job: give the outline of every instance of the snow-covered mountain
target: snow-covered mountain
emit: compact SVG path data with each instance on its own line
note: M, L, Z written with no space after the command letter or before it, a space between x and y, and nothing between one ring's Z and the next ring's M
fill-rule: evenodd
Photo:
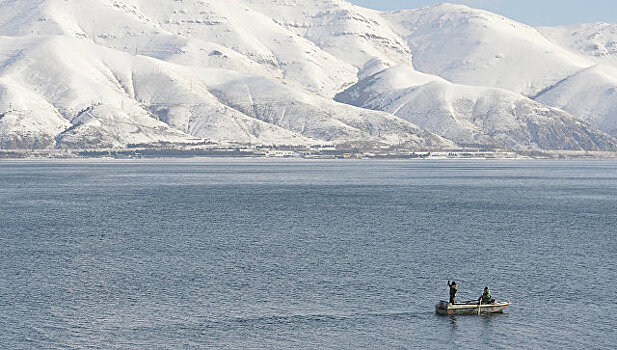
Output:
M457 85L440 78L415 71L406 66L398 66L383 71L365 79L337 96L338 101L353 104L362 101L361 107L386 111L454 141L458 144L465 146L494 145L499 148L520 149L580 149L597 150L614 148L612 137L598 133L589 133L588 125L577 120L564 111L546 106L510 91L503 89ZM567 136L562 133L567 130Z
M559 46L546 38L536 29L489 12L467 8L462 5L444 4L415 10L401 11L384 14L399 34L405 39L414 55L414 66L422 72L438 75L455 83L502 88L530 96L580 70L591 65L590 61Z
M595 63L595 65L582 70L566 78L541 92L536 98L537 101L561 108L597 126L602 130L617 137L617 24L593 23L580 25L557 27L543 27L539 29L543 34L555 42L581 55Z
M617 24L599 23L589 23L569 26L543 27L537 28L541 33L551 40L560 45L582 55L595 62L605 64L617 65Z
M122 148L132 144L185 144L207 142L229 145L328 145L332 144L401 145L419 149L436 149L470 145L525 150L617 150L616 134L612 86L617 79L610 62L600 62L546 33L490 13L448 4L415 10L387 13L361 8L342 0L0 0L0 148ZM603 94L610 102L599 96L577 103L572 101L585 93Z
M617 136L617 66L596 65L579 72L540 93L535 99L540 102L549 105L558 107L575 115L609 133Z

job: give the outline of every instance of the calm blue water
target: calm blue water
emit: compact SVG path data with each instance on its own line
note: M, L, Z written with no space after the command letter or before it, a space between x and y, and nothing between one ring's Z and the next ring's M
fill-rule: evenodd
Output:
M348 161L195 161L113 162L0 162L0 349L97 347L111 349L182 348L332 348L336 349L377 348L615 348L617 321L617 162L567 161L443 161ZM434 303L448 297L447 279L460 283L459 299L476 299L487 284L496 299L513 302L507 314L493 316L441 317L434 314Z

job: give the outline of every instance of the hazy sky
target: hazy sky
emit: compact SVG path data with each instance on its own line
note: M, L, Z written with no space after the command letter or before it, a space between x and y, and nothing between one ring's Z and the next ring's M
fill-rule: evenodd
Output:
M530 25L554 25L599 22L617 23L617 0L450 0L449 3L460 3L472 7L485 9ZM445 1L433 0L349 0L353 3L365 7L383 10L410 9L437 4Z

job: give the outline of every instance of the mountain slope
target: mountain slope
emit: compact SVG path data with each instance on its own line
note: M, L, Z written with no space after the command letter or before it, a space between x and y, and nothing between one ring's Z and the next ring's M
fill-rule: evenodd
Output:
M617 67L599 65L591 67L563 80L554 86L544 91L535 98L539 102L560 108L580 117L589 123L597 126L602 130L617 137Z
M598 64L582 70L562 80L553 86L547 88L539 93L535 99L540 102L563 109L594 125L613 136L617 136L617 82L617 24L597 23L554 27L544 27L538 28L543 34L555 42L583 56Z
M320 48L359 70L358 76L363 77L373 74L387 67L402 64L412 64L412 55L407 44L390 27L387 22L381 17L380 12L355 6L346 1L336 0L315 0L311 1L297 0L274 1L268 0L245 0L250 6L272 17L274 21L290 31L312 42Z
M588 60L557 45L540 34L536 29L489 12L472 9L462 5L444 4L415 10L391 12L382 15L392 23L396 32L405 39L414 55L414 66L420 71L440 76L455 83L478 86L485 86L501 88L531 96L563 79L592 64Z
M452 84L440 78L414 71L405 65L391 68L364 79L354 86L337 96L338 101L355 104L361 101L359 106L388 112L403 118L439 135L450 139L462 145L471 146L494 145L501 148L534 150L539 149L572 150L616 150L614 139L593 127L574 118L566 112L548 107L512 92L500 89L475 87Z
M378 143L397 143L403 140L419 147L449 145L446 141L391 115L359 109L287 87L266 78L218 69L196 69L141 56L135 56L95 45L87 41L59 36L49 36L24 39L6 39L16 47L30 47L6 58L0 76L0 85L4 90L0 106L9 104L13 114L37 114L40 119L53 124L45 135L45 146L80 148L89 146L104 147L120 147L135 143L179 142L184 143L202 140L248 144L300 145L360 141ZM32 95L20 105L12 101L20 89L30 91ZM16 139L15 133L8 133L5 137L11 145L18 146L24 143ZM40 100L42 106L33 111L30 100ZM289 115L285 119L271 117L277 113ZM80 52L80 55L65 56L64 52ZM7 43L5 52L14 52ZM0 122L15 122L5 117Z
M539 27L538 30L545 36L554 42L595 62L601 64L617 66L617 24L601 23L588 23L576 25L551 27Z
M580 117L611 132L611 104L589 98L586 103L563 104L559 96L582 96L582 81L592 79L598 91L611 91L612 74L597 75L585 73L596 61L546 39L537 30L489 13L453 5L442 5L418 10L387 13L360 8L342 0L181 0L0 0L0 148L122 148L132 144L173 144L210 143L228 145L362 145L367 147L401 145L418 149L455 147L448 137L463 145L525 149L612 149L617 141L576 118ZM545 106L541 102L562 107L576 115ZM520 94L539 96L537 103Z
M359 69L359 79L365 78L382 70L401 64L411 66L411 52L414 56L413 65L424 71L436 74L463 84L470 85L499 87L531 96L592 65L592 61L557 45L533 28L494 14L458 5L445 4L417 10L385 13L361 9L343 2L327 0L310 2L288 1L249 0L251 6L273 16L277 22L315 43L335 56L352 64ZM507 95L496 99L493 89L476 89L475 95L486 93L484 103L495 104L488 109L495 110L503 107L501 100L525 101L524 105L538 106L522 96ZM348 95L344 102L359 106L368 106L363 99L354 100ZM538 113L538 118L542 120L544 108L528 108L527 116ZM443 101L432 101L432 110L438 109ZM594 124L594 119L584 119L605 131L602 125ZM564 141L562 144L577 144L576 140ZM564 119L572 119L573 115L562 114ZM503 124L508 125L508 118L504 117ZM482 142L493 142L490 137ZM539 143L547 147L552 143ZM567 133L559 137L569 138Z
M355 108L345 104L336 103L322 98L291 91L258 78L253 79L235 79L216 86L214 93L226 104L248 115L283 127L313 138L330 141L346 139L352 142L376 142L380 141L388 144L407 144L411 146L424 148L431 147L452 147L453 144L404 120L385 113Z
M120 87L114 85L114 75L102 62L98 53L84 50L72 40L61 37L31 37L25 38L0 38L1 51L9 54L3 58L0 70L0 108L5 111L0 121L0 141L6 146L19 147L19 145L35 144L40 148L57 146L80 147L87 145L100 147L126 145L130 143L157 142L187 142L190 136L172 128L154 118L134 101L128 101L121 107L122 99L117 98L121 91ZM8 127L17 119L26 121L18 128ZM66 52L81 50L81 55L66 56ZM64 131L70 132L71 138L59 138Z

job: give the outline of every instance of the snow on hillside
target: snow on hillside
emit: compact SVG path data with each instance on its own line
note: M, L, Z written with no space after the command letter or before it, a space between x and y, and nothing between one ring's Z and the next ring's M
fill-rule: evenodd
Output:
M352 141L363 141L376 142L383 140L390 144L405 144L416 147L453 147L452 143L428 132L406 121L388 114L353 107L288 89L259 78L252 79L233 79L215 87L215 94L228 105L252 117L271 123L316 139L331 141L346 139Z
M130 144L166 142L188 142L202 140L250 144L302 145L358 141L381 143L407 142L418 147L450 145L446 141L391 115L359 109L288 87L262 77L218 69L196 69L141 56L135 56L95 45L87 41L61 36L48 36L31 39L7 39L4 52L14 52L9 46L30 47L6 59L0 80L3 90L1 106L25 114L37 114L40 119L50 119L56 123L44 136L45 142L39 145L54 146L50 140L56 140L55 147L83 148L91 144L100 147L120 147ZM13 100L20 89L32 92L32 97L20 104ZM15 132L1 136L4 144L19 146ZM0 123L5 130L14 124L14 118L1 118ZM36 110L28 101L37 99L43 101ZM284 116L277 119L271 118L270 113ZM65 52L80 52L80 55L65 55ZM35 41L29 45L22 41ZM24 138L31 133L22 132Z
M3 131L0 135L0 142L18 144L16 139L20 133L26 143L38 142L39 147L54 146L81 147L90 143L99 146L122 146L132 143L155 142L159 141L178 142L188 141L190 136L172 128L165 124L151 117L149 113L134 101L123 102L118 96L124 92L116 80L117 75L102 62L105 53L87 49L91 46L66 37L51 36L47 37L0 38L1 51L9 54L3 61L0 77L0 108L8 111L0 121ZM20 115L30 120L38 120L37 125L54 125L47 128L36 127L29 131L24 123L21 132L17 129L9 130L7 116ZM71 133L71 138L60 137L60 131ZM80 52L80 55L67 55L66 52ZM50 140L57 140L57 144Z
M545 27L539 27L538 30L547 37L558 44L584 56L598 63L607 64L617 66L617 24L599 23L582 24L567 26Z
M564 80L537 96L536 100L545 104L558 107L574 115L580 116L584 120L598 127L605 132L617 137L617 67L602 65L597 65L582 71Z
M355 68L321 50L313 43L290 32L274 22L272 18L252 9L242 1L194 1L172 2L165 0L143 0L140 7L146 14L162 23L163 28L188 38L215 43L230 48L255 62L266 66L273 71L281 74L285 78L315 93L330 97L343 86L355 79Z
M617 24L596 23L569 26L549 27L538 28L541 32L555 42L585 57L598 64L583 70L546 89L539 94L536 99L540 102L563 109L597 126L602 130L617 137L617 83Z
M523 149L594 150L617 150L611 137L589 125L579 121L567 113L556 109L550 108L510 91L499 89L457 85L436 77L414 71L407 66L397 66L364 79L337 97L338 101L355 104L362 100L359 106L388 112L405 119L439 135L452 140L461 145L474 146L491 144L501 148Z
M62 35L90 39L100 45L166 60L202 65L203 61L216 64L222 68L239 69L284 78L316 93L330 96L348 81L354 81L355 69L317 48L313 43L289 32L259 12L253 11L242 2L233 0L208 2L193 0L176 1L160 0L115 0L111 1L95 0L36 0L42 3L38 6L18 6L14 3L0 4L0 12L15 13L7 25L0 29L0 34L9 35ZM15 3L21 4L29 1L22 0Z
M400 64L411 64L412 55L406 43L392 30L384 19L380 16L380 12L355 6L346 1L336 0L285 0L281 1L263 0L245 0L250 6L270 15L278 23L290 31L309 40L325 51L357 68L361 77L373 74L387 67Z
M602 104L600 99L587 99L588 104L563 104L558 96L581 96L581 77L595 60L546 39L537 30L490 13L453 5L442 5L418 10L386 13L361 8L340 0L15 0L0 2L0 148L65 148L124 147L135 144L214 142L224 144L278 145L358 144L373 145L407 145L414 148L446 148L456 146L446 137L462 144L533 149L613 149L617 141L575 118L579 117L611 130L611 103ZM587 74L599 92L611 90L612 72L602 76ZM526 99L520 93L532 95L542 91L541 101L572 111L575 116Z
M335 56L350 62L359 69L359 79L364 78L387 68L401 64L411 66L411 51L414 55L414 65L424 67L436 64L440 58L448 60L446 70L437 70L439 75L473 85L502 87L522 93L535 93L589 66L591 62L556 45L544 37L535 29L488 12L470 9L464 6L446 4L413 11L402 11L381 16L376 12L355 7L345 2L330 0L306 2L292 1L248 0L252 7L271 14L281 24L315 43ZM489 109L496 110L500 107L499 99L495 99L490 89L476 89L476 94L490 94L482 101L493 101L494 105ZM366 101L360 98L355 100L345 99L346 103L367 107ZM508 99L515 99L538 106L522 96L509 95ZM528 114L539 113L538 118L542 119L544 108L528 110ZM423 40L428 45L435 46L434 50L416 44ZM485 62L485 57L496 57L498 62ZM452 69L453 61L463 62ZM495 55L491 52L496 46L499 50ZM440 101L430 101L434 108ZM553 147L540 142L541 147ZM384 18L394 23L384 23ZM398 77L405 84L405 77ZM493 142L490 138L481 142ZM443 27L442 32L434 30ZM380 48L379 43L387 43ZM406 48L405 40L411 49ZM573 117L565 115L566 120ZM508 125L507 119L502 124ZM426 71L433 72L431 67Z
M396 32L404 37L414 55L414 65L419 71L437 75L456 83L479 86L486 86L502 88L530 96L582 69L591 65L589 61L560 47L544 37L534 28L486 11L471 9L463 5L443 4L441 5L414 10L386 13L382 16L391 22Z
M59 147L83 148L89 144L99 147L120 147L129 144L165 142L189 142L195 138L231 142L249 142L245 128L258 129L260 137L255 135L253 141L260 143L304 144L308 141L286 130L254 120L239 113L227 110L213 98L194 101L182 96L175 102L187 106L196 105L204 109L209 107L213 111L198 110L198 115L192 117L192 123L184 128L160 121L153 112L157 111L159 98L169 110L177 106L172 100L183 91L172 87L169 76L156 60L126 54L97 46L81 40L57 36L36 37L36 44L17 53L20 59L8 60L0 76L0 86L8 93L3 93L0 106L10 104L10 109L26 114L37 114L39 120L64 118L62 134L58 128L51 128L45 138L57 140ZM20 95L19 91L28 91L32 94L26 100L13 98ZM155 98L139 100L151 90L156 90ZM18 47L25 47L19 41L10 39ZM46 101L37 105L31 104L32 100ZM188 90L190 84L180 83L181 87ZM66 52L80 52L80 55L66 55ZM216 122L207 120L212 116L217 118ZM204 124L215 124L208 129ZM5 117L0 122L5 124ZM144 101L151 103L145 106ZM224 110L220 114L217 109Z

